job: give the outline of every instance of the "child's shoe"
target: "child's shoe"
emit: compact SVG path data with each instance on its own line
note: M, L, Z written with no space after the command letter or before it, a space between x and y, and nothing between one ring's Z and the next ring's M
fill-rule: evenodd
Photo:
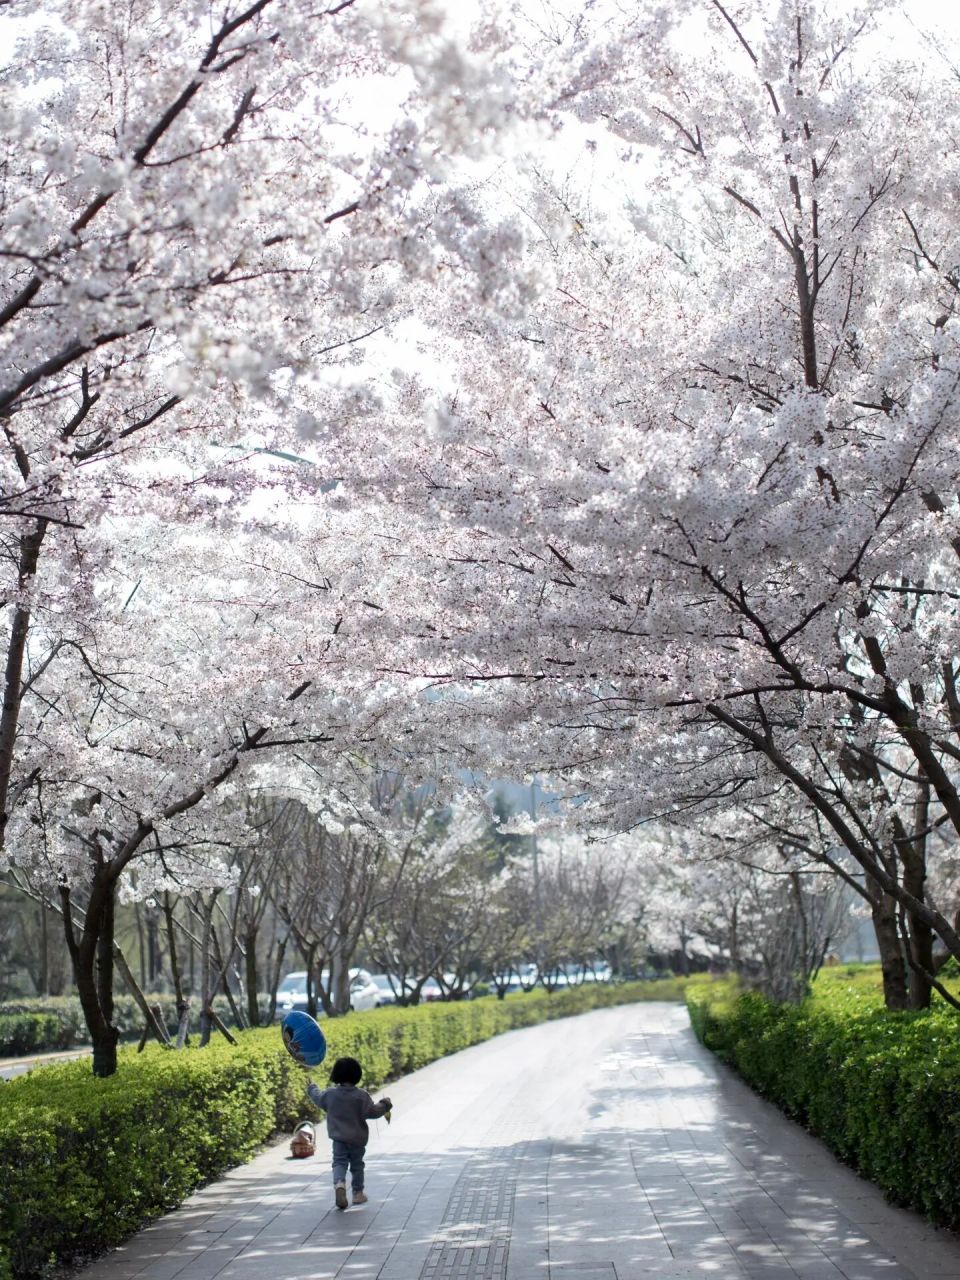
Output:
M358 1205L368 1203L368 1198L363 1190L353 1190L352 1201L353 1205Z
M348 1204L345 1182L340 1182L335 1185L335 1198L336 1208L341 1211L347 1210Z

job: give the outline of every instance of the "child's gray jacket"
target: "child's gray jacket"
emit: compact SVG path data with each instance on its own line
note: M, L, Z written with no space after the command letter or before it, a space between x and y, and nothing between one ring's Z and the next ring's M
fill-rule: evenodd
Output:
M312 1082L307 1087L308 1096L317 1108L326 1112L327 1133L330 1138L359 1146L366 1146L369 1136L367 1120L384 1116L390 1108L374 1101L366 1091L353 1085L336 1085L323 1090Z

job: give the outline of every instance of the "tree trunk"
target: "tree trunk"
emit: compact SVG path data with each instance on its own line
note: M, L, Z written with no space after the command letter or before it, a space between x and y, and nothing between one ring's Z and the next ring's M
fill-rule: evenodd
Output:
M23 686L23 667L31 621L30 608L21 603L15 607L7 644L7 653L3 679L3 694L0 706L0 848L4 843L9 814L8 806L11 779L13 772ZM48 525L46 520L38 518L33 532L22 534L19 544L18 583L21 592L28 588L37 571L40 552ZM29 470L23 470L24 477Z
M138 945L140 974L140 987L145 990L148 986L148 976L146 952L146 943L141 904L137 901L134 906Z
M921 921L910 915L908 922L912 955L919 969L910 968L909 976L909 1008L914 1009L926 1009L930 1007L933 987L927 974L936 974L936 962L934 958L934 933Z
M266 1023L271 1024L276 1016L277 996L277 990L282 972L289 935L286 935L278 941L275 959L271 970L270 991L270 1001Z
M113 886L97 878L87 906L82 937L78 940L74 932L69 888L61 889L65 935L74 968L74 979L93 1049L93 1073L99 1077L106 1077L116 1073L119 1030L112 1024L113 1004L112 994L113 960L112 954Z
M186 1005L182 1013L179 1018L177 1034L175 1044L176 1050L181 1050L189 1041L189 1024L190 1016L189 1005Z
M738 901L734 901L731 909L730 922L730 959L733 972L739 976L742 971L741 948L740 943Z
M200 1028L200 1046L205 1047L209 1042L212 1031L212 1005L214 997L214 991L211 987L210 973L211 967L211 938L214 895L208 903L202 902L201 910L203 925L201 944L201 968L200 979L201 1001Z
M257 927L253 927L244 935L244 955L247 1009L249 1023L252 1028L260 1025L260 1016L258 1000L258 979L256 950L258 931Z
M145 1020L144 1038L141 1042L141 1049L148 1035L152 1033L159 1042L166 1047L170 1047L170 1038L163 1021L162 1011L159 1005L150 1006L142 989L136 981L118 944L113 942L113 958L130 992L144 1016Z
M81 962L75 969L75 981L86 1024L91 1038L93 1053L93 1072L95 1076L106 1077L115 1073L117 1065L117 1045L120 1037L117 1028L104 1018L97 993L97 985L92 966Z
M105 1078L114 1075L117 1069L117 1048L119 1040L119 1031L114 1025L108 1025L103 1033L91 1032L93 1043L93 1074L98 1077Z
M350 985L349 968L342 953L338 951L331 956L330 977L329 986L332 1010L336 1014L344 1014L350 1011Z
M897 922L897 905L892 895L885 893L875 881L868 877L867 886L871 901L871 914L880 958L885 1004L888 1009L899 1010L907 1008L908 998L906 969Z
M162 910L166 922L172 981L174 988L178 1027L177 1048L182 1048L187 1039L187 1030L189 1023L189 1003L184 993L176 943L173 909L169 893L165 892Z
M151 990L155 989L161 970L161 960L158 921L156 908L146 907L146 918L148 982Z
M687 943L690 939L690 935L687 935L685 921L681 919L679 932L680 952L679 950L681 974L688 977L690 973L690 964L687 952Z
M318 1013L317 988L315 977L316 945L311 945L301 949L306 965L306 979L307 1011L311 1017L316 1018Z
M218 970L218 983L214 983L214 991L211 997L211 1006L216 992L216 986L219 985L228 1003L236 1024L240 1029L244 1029L244 1019L229 983L228 973L233 960L236 944L232 944L230 952L225 961L216 928L213 928L211 935L213 953Z
M104 890L98 928L96 967L96 983L97 995L101 1011L106 1022L112 1025L114 1010L114 939L115 917L115 887L112 883Z
M46 902L45 897L41 894L39 908L40 954L39 977L38 984L40 996L47 996L49 992L49 933Z
M934 934L927 924L908 911L905 918L907 935L904 940L913 963L908 966L908 1007L912 1009L929 1009L933 989L928 974L934 974L936 967L934 957ZM906 846L901 850L904 888L919 900L924 902L926 874L925 858L914 847Z

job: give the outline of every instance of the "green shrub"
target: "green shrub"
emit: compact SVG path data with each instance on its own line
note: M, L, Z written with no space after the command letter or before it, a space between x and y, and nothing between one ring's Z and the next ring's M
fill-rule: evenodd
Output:
M38 1053L71 1047L76 1044L86 1042L86 1032L79 998L75 997L48 997L4 1002L0 1003L0 1028L2 1028L2 1020L10 1017L41 1016L47 1019L45 1035L27 1048L21 1049L12 1047L4 1051L10 1055L29 1052Z
M89 1039L79 1000L76 996L24 999L0 1003L0 1054L39 1053L87 1044ZM5 1017L41 1016L45 1019L43 1036L28 1043L23 1047L5 1047ZM114 1007L114 1022L124 1040L139 1038L145 1018L131 995L116 995ZM174 996L149 994L147 998L150 1004L159 1006L164 1023L172 1037L176 1035L178 1021ZM236 1025L228 1002L223 996L213 1002L217 1013L230 1026ZM259 1001L261 1015L265 1020L270 998L261 994ZM192 1027L196 1031L198 1014L194 1004Z
M153 1044L141 1054L122 1049L117 1074L107 1079L92 1078L88 1062L63 1062L0 1086L0 1165L6 1173L0 1217L0 1280L38 1276L49 1268L116 1244L149 1219L175 1206L192 1190L248 1157L275 1132L290 1129L308 1110L305 1073L281 1047L277 1027L241 1032L236 1048L222 1040L178 1053ZM325 1022L329 1057L353 1055L364 1064L366 1085L370 1088L509 1029L638 999L677 999L682 982L598 984L561 991L405 1008L384 1008Z
M28 998L0 1003L0 1056L47 1052L88 1044L89 1040L79 1000L76 996ZM122 994L115 997L114 1021L123 1040L138 1039L143 1029L143 1016L132 996ZM633 985L651 993L642 999L683 1000L684 979L666 978ZM150 1005L159 1005L164 1022L171 1037L176 1037L177 1019L174 996L148 994ZM27 1032L23 1023L10 1032L8 1044L4 1018L43 1015L44 1021L36 1024L36 1032ZM215 1010L228 1026L234 1027L236 1023L226 999L221 996L214 1003ZM269 996L262 994L258 999L261 1017L265 1020L269 1006ZM191 1029L197 1031L197 1010L194 1006ZM588 990L593 984L586 984L583 989ZM484 994L478 986L477 995ZM564 994L573 988L554 994ZM610 984L595 984L606 987Z
M13 1056L66 1048L73 1042L72 1033L55 1014L42 1012L0 1013L0 1056Z
M686 997L693 1027L701 1041L734 1067L748 1083L819 1137L841 1158L880 1186L894 1202L922 1211L934 1222L953 1227L960 1225L960 1048L958 1014L942 1005L919 1013L895 1013L885 1010L875 972L829 972L815 984L813 995L800 1006L776 1005L754 992L739 992L733 982L690 982Z

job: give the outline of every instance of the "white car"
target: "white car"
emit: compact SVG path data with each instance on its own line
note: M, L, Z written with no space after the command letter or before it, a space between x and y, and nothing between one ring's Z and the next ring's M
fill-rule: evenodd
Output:
M377 1006L395 1005L397 1001L397 993L401 988L400 978L395 978L391 981L390 975L384 974L372 975L372 979L378 990Z
M287 975L278 989L278 1008L282 1014L295 1010L307 1011L306 971L297 971ZM350 1006L352 1010L359 1011L376 1007L380 994L379 989L368 972L358 968L350 968ZM330 976L328 971L324 970L319 977L322 984L326 990ZM318 997L318 1016L323 1016L324 1011Z
M503 990L506 994L511 994L521 990L521 983L520 978L512 969L511 971L491 975L490 981L495 991Z

